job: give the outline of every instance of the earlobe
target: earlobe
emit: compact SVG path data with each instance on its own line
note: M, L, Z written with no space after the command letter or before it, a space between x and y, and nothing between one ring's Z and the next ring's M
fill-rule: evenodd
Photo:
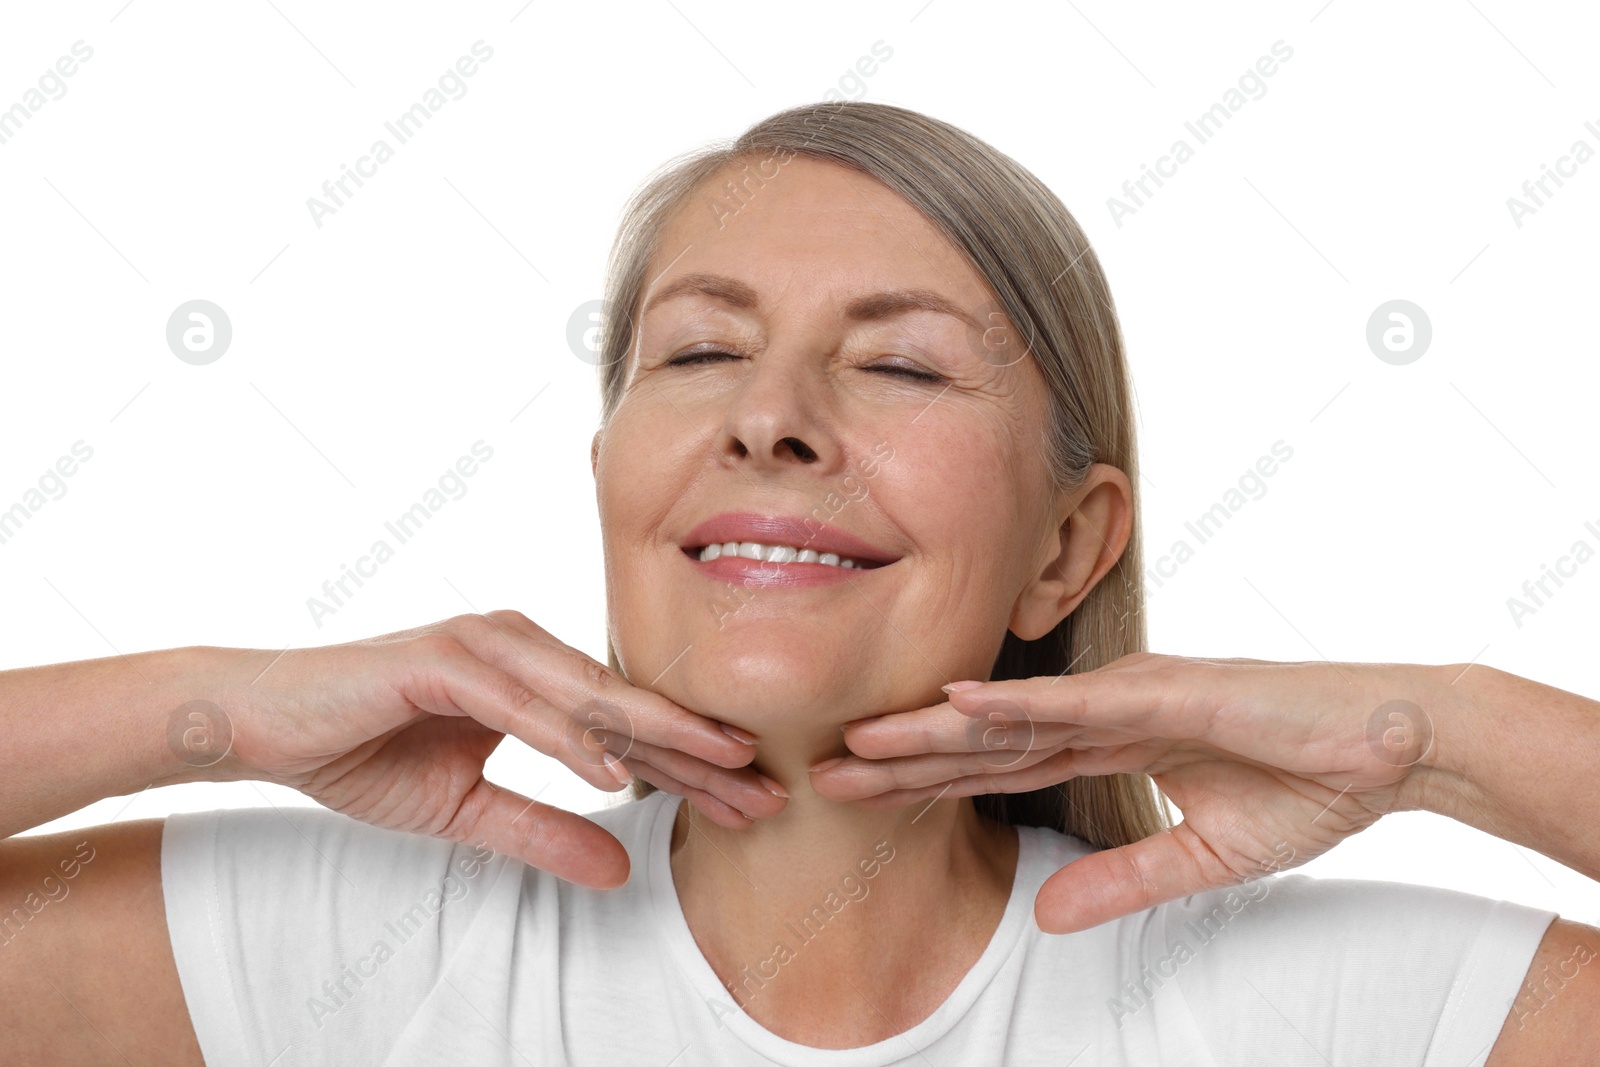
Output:
M601 437L601 431L597 430L592 438L591 447L591 474L597 476L597 463Z

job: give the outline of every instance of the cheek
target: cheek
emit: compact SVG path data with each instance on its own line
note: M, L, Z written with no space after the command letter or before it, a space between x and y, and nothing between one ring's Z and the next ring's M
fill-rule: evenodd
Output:
M680 419L676 427L663 418L662 405L645 398L628 398L618 405L604 432L595 469L597 500L608 559L619 552L638 548L646 531L658 527L673 498L673 486L682 476L686 439Z
M936 417L937 404L896 440L896 461L889 470L902 513L913 538L943 552L979 558L1014 555L1018 525L1031 522L1036 484L1041 483L1039 450L1029 453L1018 429L1004 412L989 410L951 410Z
M609 635L624 672L631 678L654 678L683 647L679 637L685 626L701 626L711 617L711 604L683 599L685 574L674 535L681 532L683 515L675 510L714 465L709 456L712 438L691 426L664 397L649 389L625 395L603 431L595 469L597 502L602 540Z
M941 409L943 402L934 404L923 416L894 435L895 457L882 473L881 503L909 538L919 558L916 583L892 613L903 635L950 669L984 670L992 663L1018 597L1028 582L1040 546L1049 482L1040 445L1029 446L1028 426L1003 407L984 401Z
M607 594L615 626L633 616L632 604L642 597L641 582L651 547L659 547L657 535L674 492L670 459L665 450L649 447L653 415L637 406L620 405L604 431L595 469L597 506L605 569Z

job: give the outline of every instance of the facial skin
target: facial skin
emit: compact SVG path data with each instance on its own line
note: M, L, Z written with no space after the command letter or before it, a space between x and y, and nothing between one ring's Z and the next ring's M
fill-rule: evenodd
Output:
M792 916L809 913L837 877L884 843L896 850L867 897L842 913L743 1010L772 1033L815 1047L858 1047L901 1032L941 1004L989 943L1011 892L1019 845L1015 830L978 817L971 797L947 797L885 812L864 801L833 801L812 787L811 764L849 753L839 726L852 719L943 704L942 684L966 678L986 679L1007 629L1029 640L1047 634L1115 563L1131 530L1131 491L1121 470L1098 464L1071 494L1054 490L1041 452L1048 394L1037 366L994 332L994 294L954 247L909 205L874 179L831 163L794 157L734 215L719 219L708 194L692 197L665 230L649 270L623 395L592 451L604 545L612 644L630 681L758 737L752 765L790 793L780 812L750 822L729 808L730 823L696 818L680 805L670 847L673 883L698 947L731 990L748 964L768 957ZM875 546L887 566L830 572L836 580L807 585L733 584L683 552L697 524L726 511L819 518ZM917 289L937 294L975 321L927 310L852 319L849 306L872 293ZM655 299L696 273L735 280L749 303L695 292Z
M1064 556L1063 522L1112 470L1103 467L1074 495L1052 490L1042 451L1047 389L1034 360L996 354L991 290L951 243L904 200L865 174L797 155L735 215L722 218L709 207L713 193L693 196L665 230L650 268L624 393L594 452L613 641L627 676L702 714L745 728L804 765L842 750L835 727L849 719L940 703L942 683L986 677L1007 628L1030 640L1050 631L1116 558L1098 537ZM696 523L727 510L823 518L883 550L894 563L812 587L744 586L709 577L682 549ZM910 288L940 294L974 321L923 309L854 322L845 306L868 294ZM754 292L753 308L697 292L651 304L654 296L694 273L733 278ZM1116 534L1111 513L1090 517Z

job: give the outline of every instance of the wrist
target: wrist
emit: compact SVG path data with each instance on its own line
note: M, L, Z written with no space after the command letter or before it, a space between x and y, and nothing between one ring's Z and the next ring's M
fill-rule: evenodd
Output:
M1494 704L1485 699L1484 690L1492 684L1496 669L1479 664L1413 665L1414 702L1424 712L1419 728L1427 731L1426 745L1420 758L1412 765L1398 793L1394 811L1427 811L1464 821L1463 813L1481 806L1472 777L1476 759L1471 747L1474 740L1486 736L1485 723L1494 712Z
M1439 813L1504 840L1528 847L1593 878L1600 878L1600 804L1595 804L1591 769L1600 753L1600 702L1491 667L1423 668L1433 680L1419 689L1419 702L1429 711L1435 743L1402 788L1404 802L1413 808Z
M225 687L230 665L243 666L241 650L186 647L19 669L0 676L0 699L8 708L0 723L8 759L6 773L0 776L0 838L36 827L107 797L125 796L163 785L241 777L237 763L207 755L200 721L189 719L191 701L208 701L226 707Z
M171 651L171 673L164 707L157 709L158 770L151 786L207 782L240 781L262 777L240 761L234 743L252 683L279 654L268 650L199 646L192 646Z

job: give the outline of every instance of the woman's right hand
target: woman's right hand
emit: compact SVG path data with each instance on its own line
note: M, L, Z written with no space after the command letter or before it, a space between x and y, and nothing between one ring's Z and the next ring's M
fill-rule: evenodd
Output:
M190 780L264 779L295 787L324 805L374 825L486 845L572 882L605 889L627 881L629 857L615 837L581 816L494 785L482 777L485 760L507 733L563 763L594 787L611 791L626 783L626 772L612 773L610 758L658 788L682 795L721 826L742 827L782 809L786 801L768 790L750 764L755 746L658 694L633 686L620 675L553 637L518 611L458 616L436 624L344 644L286 651L270 662L260 650L226 656L214 706L190 705L169 735L177 753L199 771Z

